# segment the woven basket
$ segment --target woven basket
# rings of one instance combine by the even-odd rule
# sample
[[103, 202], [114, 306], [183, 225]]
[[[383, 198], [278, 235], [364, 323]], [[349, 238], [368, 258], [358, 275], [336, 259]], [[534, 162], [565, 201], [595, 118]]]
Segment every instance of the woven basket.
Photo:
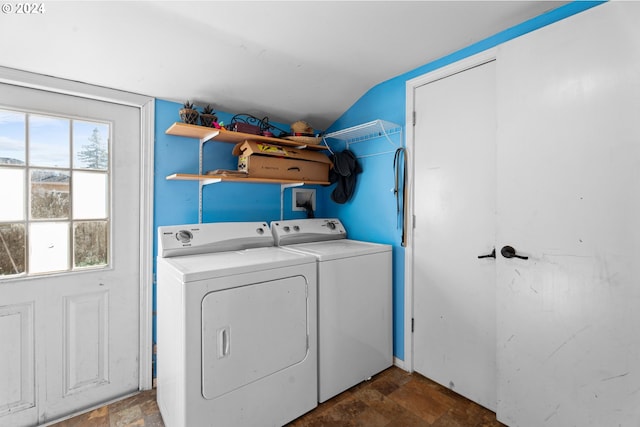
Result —
[[191, 124], [198, 124], [199, 111], [192, 109], [188, 109], [182, 108], [184, 109], [180, 109], [179, 114], [181, 119], [184, 123]]
[[214, 127], [214, 122], [217, 122], [218, 119], [216, 115], [210, 114], [206, 114], [202, 113], [201, 115], [200, 113], [200, 122], [202, 126], [210, 127]]

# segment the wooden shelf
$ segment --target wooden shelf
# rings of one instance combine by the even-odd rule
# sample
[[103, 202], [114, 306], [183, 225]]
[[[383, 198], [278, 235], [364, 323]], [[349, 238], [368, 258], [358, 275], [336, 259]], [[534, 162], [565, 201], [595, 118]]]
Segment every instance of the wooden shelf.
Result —
[[262, 183], [273, 184], [294, 184], [298, 183], [320, 185], [327, 185], [331, 182], [317, 181], [304, 181], [296, 180], [278, 179], [260, 178], [240, 177], [221, 175], [204, 175], [192, 174], [176, 173], [166, 177], [167, 180], [180, 180], [203, 181], [207, 181], [218, 180], [224, 182]]
[[280, 195], [281, 219], [283, 219], [284, 188], [294, 187], [307, 184], [322, 185], [329, 185], [331, 182], [317, 181], [306, 181], [282, 179], [255, 178], [224, 175], [202, 175], [203, 170], [202, 165], [204, 144], [208, 141], [214, 141], [237, 144], [248, 140], [296, 148], [322, 151], [329, 149], [325, 145], [305, 144], [298, 141], [230, 131], [226, 130], [175, 122], [165, 132], [166, 134], [197, 139], [200, 141], [199, 156], [199, 174], [176, 173], [166, 177], [167, 180], [180, 180], [197, 181], [199, 185], [198, 210], [198, 222], [202, 223], [203, 201], [203, 187], [214, 183], [225, 182], [276, 184], [280, 185]]
[[299, 142], [285, 139], [244, 133], [206, 127], [202, 126], [188, 124], [176, 122], [167, 129], [165, 133], [170, 135], [187, 137], [192, 138], [196, 138], [202, 141], [213, 140], [221, 142], [234, 143], [240, 143], [249, 140], [269, 143], [282, 146], [295, 147], [300, 149], [321, 150], [325, 150], [328, 148], [324, 145], [302, 144]]

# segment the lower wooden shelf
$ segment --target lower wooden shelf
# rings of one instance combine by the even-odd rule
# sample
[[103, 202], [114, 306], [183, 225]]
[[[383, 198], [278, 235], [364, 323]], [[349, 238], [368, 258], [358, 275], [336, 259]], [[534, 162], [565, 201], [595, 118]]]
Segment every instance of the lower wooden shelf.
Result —
[[320, 185], [327, 185], [331, 183], [327, 181], [303, 181], [299, 180], [277, 179], [262, 178], [240, 177], [221, 175], [206, 175], [190, 174], [176, 173], [166, 177], [167, 180], [183, 180], [200, 181], [207, 182], [205, 181], [221, 182], [233, 182], [256, 183], [279, 184], [293, 184], [298, 183]]

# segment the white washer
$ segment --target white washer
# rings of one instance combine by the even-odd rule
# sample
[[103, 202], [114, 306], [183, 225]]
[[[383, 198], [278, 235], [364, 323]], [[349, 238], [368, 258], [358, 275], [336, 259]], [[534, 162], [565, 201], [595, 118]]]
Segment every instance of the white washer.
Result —
[[276, 247], [267, 223], [213, 223], [158, 227], [157, 291], [157, 401], [166, 427], [213, 427], [282, 426], [317, 406], [317, 342], [316, 257], [288, 251]]
[[323, 402], [392, 365], [392, 246], [346, 239], [346, 230], [338, 219], [304, 219], [271, 222], [271, 227], [277, 244], [290, 250], [313, 255], [318, 260], [318, 336], [319, 402]]

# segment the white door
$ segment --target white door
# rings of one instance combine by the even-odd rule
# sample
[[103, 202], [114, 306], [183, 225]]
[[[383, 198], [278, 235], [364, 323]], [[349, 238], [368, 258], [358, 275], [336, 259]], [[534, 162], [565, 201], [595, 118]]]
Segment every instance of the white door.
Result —
[[496, 399], [495, 370], [496, 357], [495, 340], [495, 257], [478, 257], [492, 254], [495, 237], [495, 62], [489, 62], [417, 87], [414, 97], [416, 119], [414, 151], [414, 206], [415, 216], [414, 241], [414, 353], [413, 366], [416, 371], [486, 407], [495, 410]]
[[497, 259], [498, 418], [510, 426], [539, 427], [640, 426], [640, 197], [640, 3], [612, 1], [506, 44], [498, 54], [498, 248], [509, 244], [528, 260], [501, 257]]
[[[43, 423], [138, 390], [139, 380], [139, 249], [140, 109], [88, 99], [2, 84], [0, 100], [0, 171], [3, 205], [0, 209], [0, 259], [3, 263], [0, 281], [0, 425], [13, 427]], [[38, 208], [44, 199], [51, 210]]]

